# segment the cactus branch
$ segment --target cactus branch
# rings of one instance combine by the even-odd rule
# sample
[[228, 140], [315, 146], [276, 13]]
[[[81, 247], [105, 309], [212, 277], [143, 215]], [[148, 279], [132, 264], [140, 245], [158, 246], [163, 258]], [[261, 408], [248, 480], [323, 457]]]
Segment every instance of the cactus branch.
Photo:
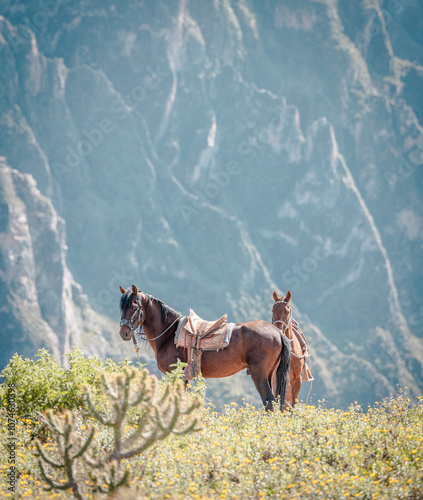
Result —
[[[58, 450], [63, 460], [62, 463], [57, 462], [45, 454], [39, 442], [36, 443], [37, 448], [39, 455], [42, 460], [39, 461], [41, 475], [48, 485], [48, 489], [65, 490], [72, 489], [74, 496], [79, 500], [84, 500], [79, 488], [76, 476], [76, 459], [80, 457], [86, 452], [90, 445], [94, 436], [94, 429], [91, 429], [84, 441], [75, 431], [76, 423], [76, 418], [72, 412], [67, 412], [61, 425], [58, 420], [49, 413], [42, 419], [50, 426], [55, 438]], [[61, 483], [49, 477], [43, 465], [42, 461], [56, 469], [61, 469], [63, 474], [67, 477], [66, 483]], [[75, 449], [75, 453], [71, 453]]]
[[[181, 417], [189, 415], [200, 406], [200, 397], [187, 398], [182, 382], [177, 382], [173, 385], [168, 384], [160, 387], [156, 377], [149, 376], [147, 370], [136, 370], [124, 367], [123, 373], [110, 375], [107, 379], [102, 373], [102, 384], [108, 400], [108, 409], [100, 411], [90, 391], [86, 391], [86, 408], [85, 415], [94, 419], [100, 427], [109, 429], [111, 433], [111, 443], [104, 451], [104, 445], [98, 443], [94, 445], [94, 427], [83, 438], [77, 430], [77, 415], [68, 411], [62, 419], [55, 418], [49, 413], [43, 418], [51, 430], [56, 441], [60, 461], [49, 457], [38, 442], [37, 447], [40, 459], [39, 464], [42, 477], [47, 484], [47, 489], [64, 490], [71, 489], [77, 500], [85, 500], [78, 483], [84, 478], [91, 479], [91, 490], [109, 494], [110, 499], [114, 491], [128, 483], [129, 469], [123, 470], [122, 461], [137, 456], [157, 441], [163, 439], [171, 433], [184, 434], [197, 430], [197, 419], [192, 417], [187, 418], [184, 425], [177, 427]], [[67, 479], [63, 484], [49, 473], [51, 467]], [[128, 420], [133, 419], [139, 413], [135, 426], [131, 422], [131, 433], [126, 431]], [[84, 467], [78, 459], [83, 459]], [[131, 409], [136, 410], [135, 416]]]

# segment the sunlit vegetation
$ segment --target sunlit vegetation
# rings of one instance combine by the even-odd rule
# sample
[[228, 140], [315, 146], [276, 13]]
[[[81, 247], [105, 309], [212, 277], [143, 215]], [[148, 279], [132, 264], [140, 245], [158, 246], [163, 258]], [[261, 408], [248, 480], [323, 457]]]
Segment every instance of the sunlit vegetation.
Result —
[[[146, 371], [86, 357], [75, 349], [69, 357], [72, 366], [65, 371], [43, 350], [33, 361], [14, 357], [3, 373], [1, 423], [0, 494], [2, 498], [69, 499], [73, 498], [174, 499], [347, 498], [423, 499], [423, 399], [410, 403], [404, 390], [368, 408], [353, 404], [346, 410], [326, 408], [324, 400], [314, 407], [298, 403], [293, 411], [268, 413], [249, 404], [230, 404], [221, 412], [199, 405], [204, 389], [204, 380], [187, 393], [182, 388], [180, 366], [160, 383]], [[8, 475], [7, 386], [10, 382], [15, 384], [17, 407], [15, 436], [16, 446], [16, 484], [14, 492], [9, 490]], [[72, 476], [61, 466], [72, 460]], [[68, 428], [68, 442], [74, 446], [67, 451], [65, 436]], [[56, 381], [48, 385], [47, 379]]]

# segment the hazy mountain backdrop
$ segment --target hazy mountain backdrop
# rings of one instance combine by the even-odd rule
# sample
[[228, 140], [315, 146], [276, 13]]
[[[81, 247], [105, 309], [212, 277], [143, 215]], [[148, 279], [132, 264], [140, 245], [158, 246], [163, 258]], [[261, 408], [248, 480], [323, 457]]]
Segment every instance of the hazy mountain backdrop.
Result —
[[[312, 346], [313, 401], [324, 398], [332, 405], [373, 402], [406, 385], [413, 396], [423, 392], [423, 171], [423, 3], [417, 0], [0, 0], [0, 310], [1, 368], [15, 352], [31, 357], [43, 345], [59, 358], [77, 344], [88, 354], [134, 358], [133, 346], [118, 337], [120, 285], [136, 285], [186, 314], [190, 307], [209, 320], [228, 312], [230, 321], [271, 319], [272, 291], [292, 291], [296, 317]], [[210, 383], [210, 398], [217, 404], [237, 398], [258, 401], [251, 379], [244, 374]], [[144, 360], [154, 367], [151, 350], [145, 349]], [[305, 398], [310, 384], [304, 384], [300, 397]]]

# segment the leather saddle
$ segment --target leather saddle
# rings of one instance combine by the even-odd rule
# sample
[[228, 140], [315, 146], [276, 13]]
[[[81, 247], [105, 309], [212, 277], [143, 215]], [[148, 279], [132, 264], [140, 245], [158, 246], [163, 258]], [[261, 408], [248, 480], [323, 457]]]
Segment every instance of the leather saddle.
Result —
[[223, 349], [229, 345], [231, 335], [234, 323], [227, 323], [227, 313], [217, 320], [211, 321], [206, 321], [201, 318], [190, 308], [190, 313], [178, 326], [175, 338], [175, 343], [177, 347], [181, 347], [188, 350], [188, 363], [185, 368], [184, 375], [184, 380], [190, 380], [198, 375], [201, 371], [201, 356], [203, 351], [217, 351]]
[[218, 334], [222, 326], [227, 325], [227, 314], [223, 315], [220, 319], [212, 321], [206, 321], [201, 318], [190, 308], [190, 312], [187, 318], [187, 322], [185, 326], [186, 331], [192, 335], [198, 336], [200, 339], [204, 339], [209, 336]]

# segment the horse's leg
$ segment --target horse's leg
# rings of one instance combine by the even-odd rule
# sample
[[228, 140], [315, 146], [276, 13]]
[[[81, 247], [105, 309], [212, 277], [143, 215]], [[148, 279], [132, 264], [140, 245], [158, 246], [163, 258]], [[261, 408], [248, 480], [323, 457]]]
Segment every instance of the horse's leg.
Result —
[[277, 382], [276, 375], [276, 371], [275, 369], [271, 375], [271, 380], [270, 384], [272, 389], [272, 393], [276, 398], [276, 390]]
[[270, 375], [266, 377], [267, 376], [262, 373], [250, 367], [250, 371], [252, 379], [265, 407], [266, 411], [273, 410], [272, 402], [275, 400], [270, 383], [269, 384]]
[[298, 398], [299, 394], [302, 384], [302, 378], [304, 366], [304, 359], [296, 359], [296, 358], [290, 360], [294, 362], [291, 363], [290, 375], [290, 379], [289, 394], [287, 399], [290, 403], [292, 407], [298, 402]]
[[300, 374], [292, 383], [292, 408], [298, 401], [298, 397], [302, 384], [302, 378]]
[[293, 378], [292, 380], [290, 375], [290, 379], [287, 391], [287, 395], [286, 400], [290, 408], [293, 404]]
[[[287, 393], [285, 403], [285, 409], [289, 409], [292, 408], [292, 387], [291, 380], [288, 384]], [[272, 393], [276, 398], [276, 391], [277, 383], [276, 374], [276, 370], [272, 373], [271, 378], [271, 383]]]

